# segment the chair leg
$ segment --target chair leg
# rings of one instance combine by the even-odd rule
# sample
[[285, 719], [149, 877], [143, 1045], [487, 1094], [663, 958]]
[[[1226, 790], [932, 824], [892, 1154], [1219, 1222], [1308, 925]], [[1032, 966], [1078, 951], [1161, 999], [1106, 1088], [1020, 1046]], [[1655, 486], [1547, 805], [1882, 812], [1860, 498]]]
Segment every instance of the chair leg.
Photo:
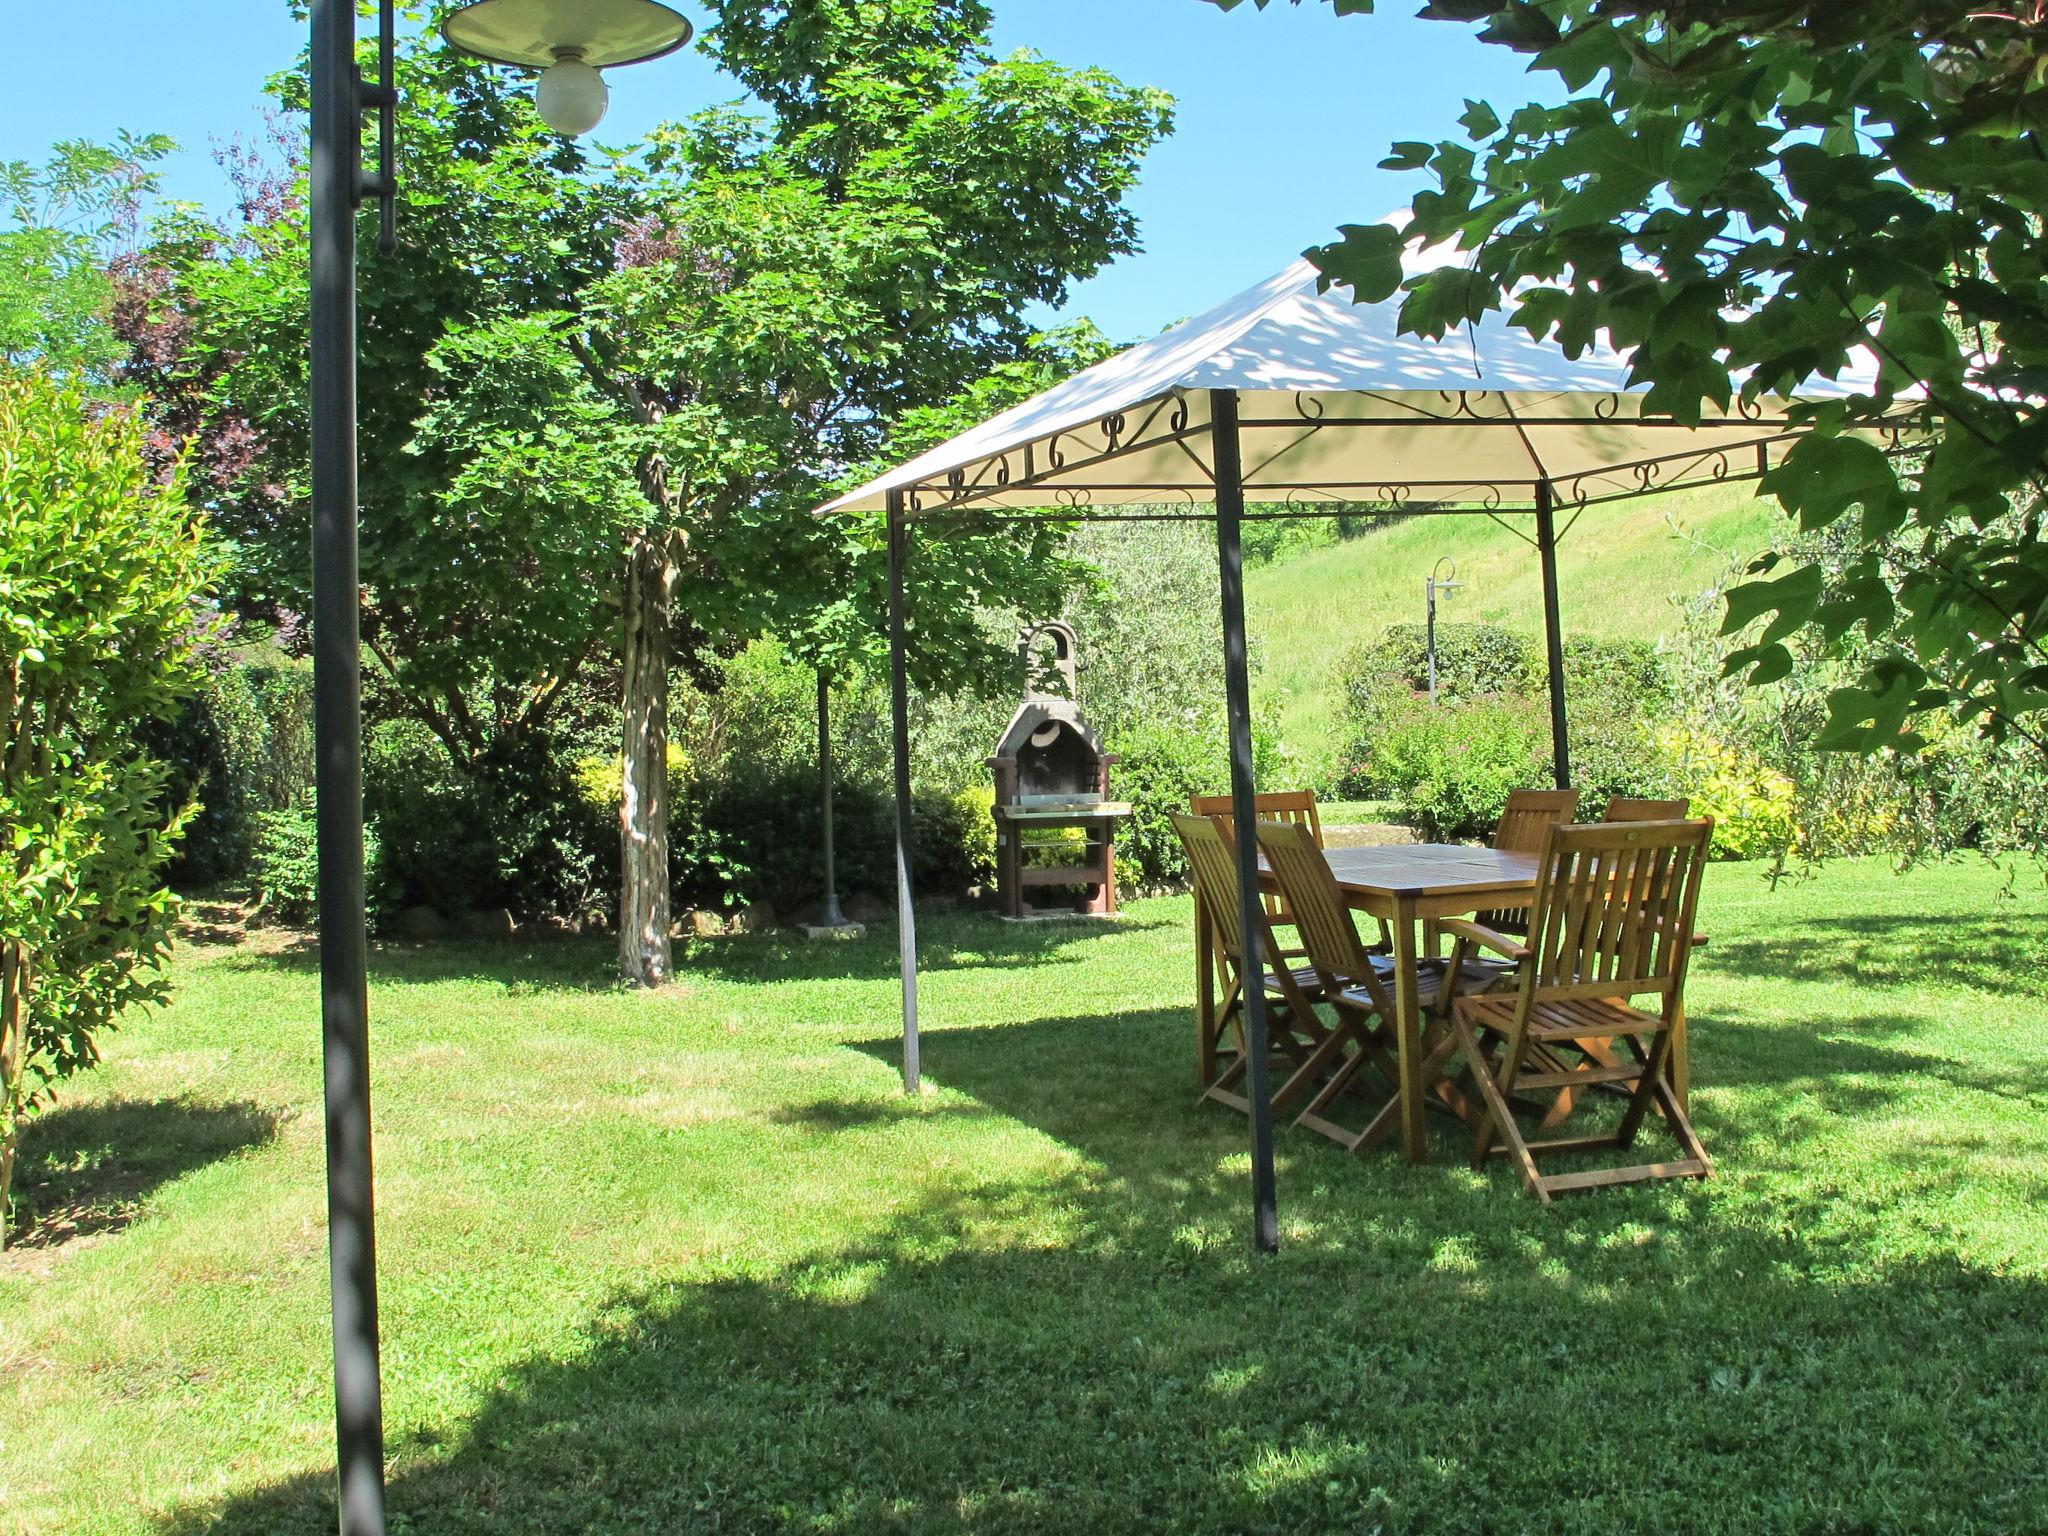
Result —
[[[1504, 1095], [1466, 1020], [1454, 1017], [1452, 1027], [1459, 1045], [1473, 1065], [1473, 1074], [1489, 1113], [1475, 1130], [1472, 1164], [1475, 1169], [1483, 1168], [1490, 1144], [1489, 1125], [1496, 1130], [1520, 1169], [1526, 1188], [1543, 1204], [1550, 1204], [1550, 1196], [1544, 1188], [1533, 1157], [1520, 1133]], [[1512, 1078], [1513, 1065], [1504, 1061], [1502, 1076]]]
[[1616, 1144], [1624, 1148], [1632, 1146], [1640, 1128], [1642, 1120], [1652, 1101], [1658, 1097], [1658, 1090], [1665, 1086], [1663, 1079], [1671, 1043], [1671, 1032], [1667, 1029], [1658, 1031], [1645, 1056], [1636, 1086], [1616, 1132]]
[[[1512, 1093], [1514, 1081], [1529, 1047], [1527, 1032], [1518, 1028], [1506, 1041], [1494, 1080], [1495, 1091], [1501, 1097], [1506, 1125], [1513, 1126], [1512, 1114], [1507, 1105], [1507, 1096]], [[1482, 1119], [1475, 1131], [1472, 1153], [1476, 1166], [1480, 1166], [1490, 1149], [1493, 1133], [1491, 1120]]]
[[1660, 1082], [1655, 1089], [1667, 1121], [1687, 1155], [1703, 1165], [1702, 1177], [1712, 1177], [1713, 1163], [1691, 1123], [1686, 1108], [1668, 1084]]
[[1303, 1091], [1316, 1081], [1341, 1052], [1345, 1043], [1356, 1036], [1356, 1024], [1338, 1007], [1339, 1021], [1337, 1027], [1327, 1032], [1274, 1096], [1273, 1105], [1276, 1112], [1282, 1111]]

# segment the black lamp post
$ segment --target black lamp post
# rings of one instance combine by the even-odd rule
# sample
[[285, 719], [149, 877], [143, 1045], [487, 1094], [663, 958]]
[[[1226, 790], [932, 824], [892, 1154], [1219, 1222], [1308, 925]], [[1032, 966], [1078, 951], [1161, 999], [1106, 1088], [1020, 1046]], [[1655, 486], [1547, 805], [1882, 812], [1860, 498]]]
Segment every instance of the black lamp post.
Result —
[[1436, 633], [1436, 618], [1439, 594], [1449, 599], [1463, 584], [1455, 579], [1455, 562], [1449, 557], [1443, 557], [1436, 563], [1426, 581], [1426, 644], [1428, 695], [1432, 707], [1437, 703], [1438, 687]]
[[[361, 761], [356, 379], [356, 211], [372, 195], [381, 202], [381, 249], [395, 249], [395, 94], [393, 0], [379, 3], [379, 79], [366, 82], [356, 61], [355, 0], [312, 0], [310, 18], [310, 381], [317, 826], [323, 1051], [340, 1517], [342, 1536], [381, 1536], [385, 1529], [382, 1424], [370, 1115]], [[602, 116], [605, 89], [596, 68], [659, 56], [688, 41], [690, 24], [657, 0], [481, 0], [451, 15], [444, 30], [451, 44], [489, 59], [545, 69], [539, 94], [544, 119], [565, 131], [584, 131]], [[365, 111], [380, 114], [378, 171], [367, 176], [361, 161]]]

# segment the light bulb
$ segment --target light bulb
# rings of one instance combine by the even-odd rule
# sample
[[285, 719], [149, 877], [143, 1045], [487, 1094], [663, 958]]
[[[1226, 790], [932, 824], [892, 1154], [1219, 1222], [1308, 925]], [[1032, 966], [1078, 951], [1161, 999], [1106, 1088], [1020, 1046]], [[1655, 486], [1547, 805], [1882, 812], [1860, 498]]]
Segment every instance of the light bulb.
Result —
[[608, 106], [608, 89], [600, 72], [584, 61], [579, 51], [563, 50], [557, 53], [556, 62], [540, 75], [536, 85], [535, 98], [540, 117], [550, 127], [570, 137], [587, 133], [601, 121]]

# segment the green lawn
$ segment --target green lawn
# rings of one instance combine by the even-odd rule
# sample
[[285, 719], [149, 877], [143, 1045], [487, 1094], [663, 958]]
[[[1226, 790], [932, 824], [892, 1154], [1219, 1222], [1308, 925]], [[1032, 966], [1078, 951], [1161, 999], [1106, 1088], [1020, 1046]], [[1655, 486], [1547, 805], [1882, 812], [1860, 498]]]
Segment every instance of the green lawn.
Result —
[[[1896, 878], [1880, 865], [1843, 863], [1772, 892], [1752, 867], [1712, 868], [1692, 1003], [1699, 1125], [1721, 1167], [1712, 1183], [1609, 1191], [1539, 1209], [1502, 1169], [1469, 1173], [1445, 1131], [1424, 1169], [1281, 1132], [1282, 1254], [1250, 1254], [1243, 1122], [1192, 1102], [1187, 901], [1139, 902], [1120, 926], [1014, 929], [962, 915], [927, 928], [927, 1096], [913, 1105], [897, 1092], [892, 937], [837, 947], [748, 938], [698, 946], [668, 995], [615, 993], [606, 946], [381, 948], [373, 969], [385, 1354], [394, 1529], [413, 1533], [865, 1531], [2021, 1532], [2048, 1527], [2048, 907], [2039, 878], [1964, 862]], [[176, 1004], [111, 1041], [108, 1064], [35, 1129], [28, 1152], [32, 1242], [0, 1261], [0, 1525], [13, 1532], [330, 1532], [328, 1353], [314, 975], [304, 950], [211, 945], [182, 954]]]
[[[1540, 571], [1525, 517], [1513, 519], [1513, 530], [1480, 515], [1414, 517], [1390, 528], [1254, 568], [1247, 573], [1248, 625], [1261, 654], [1257, 704], [1278, 722], [1280, 738], [1318, 762], [1341, 745], [1341, 668], [1349, 652], [1395, 623], [1422, 623], [1425, 580], [1439, 557], [1450, 555], [1465, 586], [1439, 610], [1441, 622], [1484, 622], [1540, 634], [1542, 619]], [[1560, 604], [1566, 633], [1611, 639], [1654, 639], [1677, 628], [1679, 607], [1724, 578], [1732, 558], [1752, 556], [1787, 526], [1776, 504], [1753, 500], [1753, 487], [1733, 486], [1591, 508], [1574, 525], [1571, 512], [1560, 514]]]

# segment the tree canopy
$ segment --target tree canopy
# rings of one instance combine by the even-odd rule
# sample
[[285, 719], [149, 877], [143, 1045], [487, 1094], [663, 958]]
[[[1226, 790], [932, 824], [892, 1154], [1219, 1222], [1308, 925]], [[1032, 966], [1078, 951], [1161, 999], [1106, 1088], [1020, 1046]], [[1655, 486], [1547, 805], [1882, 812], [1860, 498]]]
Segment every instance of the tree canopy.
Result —
[[[1403, 327], [1433, 336], [1492, 309], [1576, 354], [1601, 330], [1629, 349], [1649, 407], [1678, 417], [1842, 372], [1861, 351], [1878, 363], [1872, 392], [1802, 410], [1813, 429], [1762, 482], [1807, 531], [1853, 525], [1856, 537], [1839, 565], [1769, 556], [1729, 598], [1726, 625], [1745, 639], [1730, 663], [1761, 683], [1794, 666], [1787, 640], [1802, 631], [1856, 656], [1859, 675], [1832, 694], [1824, 745], [1859, 750], [1918, 745], [1913, 719], [1936, 709], [2048, 750], [2048, 548], [2041, 536], [2048, 464], [2048, 248], [2041, 239], [2048, 208], [2048, 78], [2040, 64], [2048, 17], [2037, 4], [2001, 9], [1948, 0], [1434, 0], [1421, 15], [1477, 26], [1484, 41], [1520, 52], [1566, 87], [1563, 102], [1506, 110], [1468, 102], [1464, 141], [1396, 143], [1384, 165], [1428, 174], [1406, 229], [1352, 224], [1311, 256], [1366, 303], [1402, 292]], [[1927, 403], [1923, 452], [1893, 456], [1851, 432], [1917, 395]], [[1461, 264], [1403, 279], [1401, 252], [1448, 240], [1470, 254]], [[1374, 0], [1330, 0], [1341, 15], [1370, 13]]]
[[54, 373], [98, 376], [119, 362], [125, 350], [112, 322], [116, 290], [109, 266], [139, 234], [142, 202], [158, 185], [153, 166], [175, 147], [168, 137], [123, 135], [110, 145], [71, 139], [56, 144], [49, 159], [39, 167], [23, 160], [0, 162], [0, 361], [18, 368], [34, 363]]

